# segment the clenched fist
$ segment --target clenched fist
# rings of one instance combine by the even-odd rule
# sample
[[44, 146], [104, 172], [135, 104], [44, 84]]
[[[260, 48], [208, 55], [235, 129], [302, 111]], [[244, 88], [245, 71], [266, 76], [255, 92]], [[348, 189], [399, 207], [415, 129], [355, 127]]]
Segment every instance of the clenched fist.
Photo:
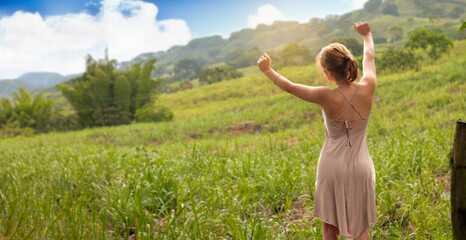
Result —
[[258, 65], [261, 71], [265, 73], [266, 71], [271, 70], [271, 59], [268, 55], [268, 54], [264, 52], [264, 53], [259, 59], [257, 62]]
[[360, 21], [356, 23], [353, 22], [354, 28], [360, 35], [365, 36], [371, 32], [370, 27], [368, 23], [364, 21], [365, 22], [360, 22]]

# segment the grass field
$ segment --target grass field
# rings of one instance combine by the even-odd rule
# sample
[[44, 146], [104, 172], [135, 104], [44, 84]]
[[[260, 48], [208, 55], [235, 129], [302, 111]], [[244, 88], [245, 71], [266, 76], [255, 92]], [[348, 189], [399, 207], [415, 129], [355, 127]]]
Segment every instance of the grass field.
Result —
[[[80, 131], [1, 139], [0, 156], [0, 239], [321, 239], [321, 221], [312, 218], [316, 167], [325, 134], [320, 106], [304, 102], [276, 88], [255, 68], [245, 69], [245, 77], [170, 94], [160, 95], [159, 101], [174, 110], [175, 120], [171, 122], [133, 124], [126, 126], [87, 129]], [[375, 165], [377, 221], [370, 229], [373, 239], [451, 239], [449, 187], [449, 152], [452, 146], [455, 120], [465, 118], [466, 106], [466, 41], [455, 43], [455, 49], [436, 63], [424, 63], [420, 70], [379, 75], [377, 89], [368, 129], [368, 146]], [[278, 71], [291, 80], [302, 84], [321, 84], [314, 65], [304, 67], [288, 67]]]

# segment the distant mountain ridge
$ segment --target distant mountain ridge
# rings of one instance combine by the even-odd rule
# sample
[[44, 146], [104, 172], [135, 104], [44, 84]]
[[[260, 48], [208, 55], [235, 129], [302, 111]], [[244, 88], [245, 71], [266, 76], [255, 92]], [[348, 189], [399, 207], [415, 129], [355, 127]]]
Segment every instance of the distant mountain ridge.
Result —
[[184, 46], [174, 46], [166, 51], [143, 53], [128, 61], [119, 63], [119, 68], [123, 68], [137, 62], [152, 58], [157, 58], [157, 67], [155, 76], [161, 76], [168, 72], [173, 71], [173, 65], [185, 58], [192, 58], [207, 62], [207, 65], [218, 63], [227, 60], [229, 52], [239, 47], [246, 51], [254, 47], [259, 47], [262, 51], [277, 52], [289, 44], [296, 42], [311, 49], [314, 55], [331, 39], [337, 37], [355, 37], [359, 39], [358, 35], [353, 29], [352, 23], [362, 20], [370, 22], [374, 37], [389, 39], [391, 36], [388, 29], [395, 24], [403, 26], [405, 35], [415, 28], [429, 25], [440, 24], [449, 37], [455, 39], [461, 39], [465, 37], [465, 32], [457, 33], [459, 19], [466, 16], [466, 0], [368, 0], [362, 9], [357, 10], [341, 15], [329, 15], [325, 19], [311, 18], [307, 23], [300, 23], [296, 21], [277, 21], [270, 25], [260, 24], [254, 29], [248, 28], [232, 33], [227, 40], [217, 35], [194, 39]]
[[32, 72], [30, 73], [26, 73], [17, 78], [17, 80], [20, 80], [27, 83], [41, 87], [46, 87], [53, 86], [61, 82], [59, 81], [65, 77], [60, 74], [52, 72]]
[[0, 97], [8, 97], [11, 93], [16, 91], [20, 88], [24, 88], [28, 91], [35, 91], [40, 89], [49, 88], [69, 80], [76, 77], [81, 74], [73, 74], [64, 76], [60, 74], [52, 72], [30, 72], [22, 75], [16, 79], [10, 79], [0, 80]]

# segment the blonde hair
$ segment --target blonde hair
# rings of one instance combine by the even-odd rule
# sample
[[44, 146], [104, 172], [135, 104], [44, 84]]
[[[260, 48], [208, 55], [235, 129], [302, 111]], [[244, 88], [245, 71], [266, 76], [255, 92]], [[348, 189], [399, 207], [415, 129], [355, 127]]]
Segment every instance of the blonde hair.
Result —
[[330, 71], [337, 76], [336, 80], [345, 79], [348, 83], [352, 82], [356, 80], [358, 76], [358, 64], [354, 57], [348, 49], [343, 45], [339, 43], [332, 43], [322, 49], [316, 58], [317, 67], [319, 65], [325, 70]]

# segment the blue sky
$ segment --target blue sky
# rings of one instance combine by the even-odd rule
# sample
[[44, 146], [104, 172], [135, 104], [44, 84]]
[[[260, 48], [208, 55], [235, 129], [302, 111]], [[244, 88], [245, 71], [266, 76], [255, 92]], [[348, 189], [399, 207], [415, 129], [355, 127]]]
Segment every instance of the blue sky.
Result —
[[[158, 20], [169, 19], [182, 19], [186, 21], [194, 38], [208, 36], [219, 33], [226, 35], [243, 28], [247, 27], [248, 16], [254, 14], [260, 6], [267, 4], [273, 5], [285, 16], [286, 20], [296, 20], [302, 22], [308, 21], [311, 17], [318, 17], [322, 18], [328, 15], [345, 13], [361, 6], [366, 1], [356, 0], [292, 0], [288, 1], [278, 0], [147, 0], [144, 2], [150, 2], [155, 4], [159, 10], [157, 17]], [[60, 15], [85, 11], [93, 15], [98, 14], [100, 5], [98, 0], [0, 0], [0, 16], [10, 15], [19, 10], [31, 12], [39, 12], [42, 16]]]
[[110, 57], [119, 61], [127, 61], [142, 53], [167, 50], [174, 45], [184, 45], [194, 38], [216, 35], [228, 38], [231, 33], [248, 27], [255, 28], [259, 23], [270, 24], [277, 20], [295, 20], [301, 22], [306, 22], [313, 17], [323, 18], [328, 15], [339, 15], [362, 7], [367, 0], [297, 0], [291, 1], [273, 0], [107, 0], [0, 0], [0, 79], [13, 79], [27, 72], [40, 71], [57, 72], [63, 75], [82, 72], [85, 68], [84, 59], [89, 53], [95, 58], [102, 58], [106, 47]]

